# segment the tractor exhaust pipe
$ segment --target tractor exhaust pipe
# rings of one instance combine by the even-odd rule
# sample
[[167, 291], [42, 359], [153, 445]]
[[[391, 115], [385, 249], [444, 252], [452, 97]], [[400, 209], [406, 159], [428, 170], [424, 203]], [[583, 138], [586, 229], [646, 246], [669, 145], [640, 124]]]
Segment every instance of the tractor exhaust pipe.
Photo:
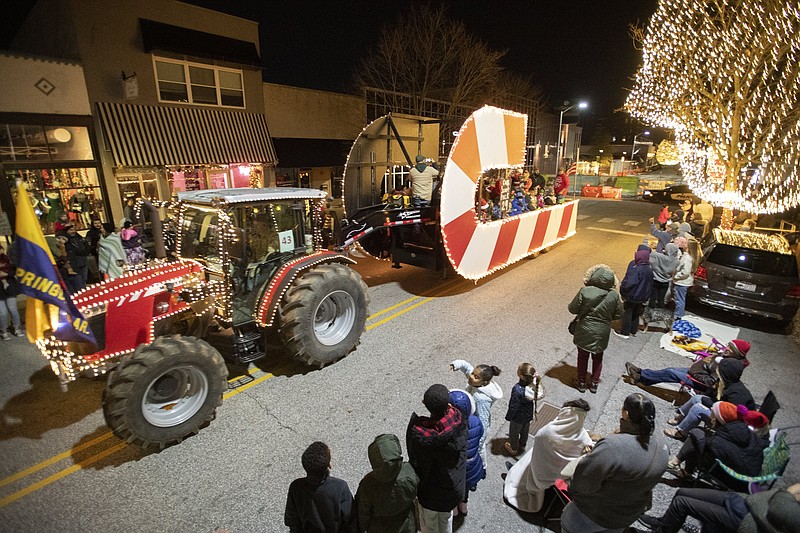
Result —
[[142, 207], [147, 210], [148, 214], [147, 218], [150, 222], [155, 246], [155, 258], [162, 259], [167, 257], [164, 241], [162, 223], [160, 219], [160, 215], [156, 207], [152, 205], [149, 201], [143, 199], [140, 200]]

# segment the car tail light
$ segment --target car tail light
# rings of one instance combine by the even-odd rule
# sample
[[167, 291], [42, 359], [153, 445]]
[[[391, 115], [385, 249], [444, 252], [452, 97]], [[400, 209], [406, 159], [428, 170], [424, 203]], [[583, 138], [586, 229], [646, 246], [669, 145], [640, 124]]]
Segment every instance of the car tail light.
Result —
[[702, 266], [698, 266], [698, 267], [695, 272], [694, 277], [697, 279], [703, 280], [707, 280], [707, 272], [706, 268]]
[[800, 298], [800, 285], [793, 285], [787, 293], [786, 297], [793, 298]]

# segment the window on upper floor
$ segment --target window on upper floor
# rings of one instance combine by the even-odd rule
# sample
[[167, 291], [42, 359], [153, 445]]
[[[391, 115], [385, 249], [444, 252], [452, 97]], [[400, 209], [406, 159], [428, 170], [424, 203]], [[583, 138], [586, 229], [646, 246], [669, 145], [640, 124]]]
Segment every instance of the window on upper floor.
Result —
[[176, 60], [154, 57], [154, 65], [159, 96], [159, 101], [243, 108], [245, 104], [242, 72], [238, 70]]

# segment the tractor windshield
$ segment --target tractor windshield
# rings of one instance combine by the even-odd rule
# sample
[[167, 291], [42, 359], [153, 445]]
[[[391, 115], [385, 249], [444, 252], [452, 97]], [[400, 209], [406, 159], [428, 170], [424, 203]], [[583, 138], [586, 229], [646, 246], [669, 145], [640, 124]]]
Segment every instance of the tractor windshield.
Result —
[[218, 217], [219, 213], [217, 209], [193, 206], [183, 209], [181, 220], [182, 224], [179, 230], [179, 249], [181, 257], [195, 259], [203, 263], [210, 269], [216, 271], [222, 272], [221, 247], [218, 231]]

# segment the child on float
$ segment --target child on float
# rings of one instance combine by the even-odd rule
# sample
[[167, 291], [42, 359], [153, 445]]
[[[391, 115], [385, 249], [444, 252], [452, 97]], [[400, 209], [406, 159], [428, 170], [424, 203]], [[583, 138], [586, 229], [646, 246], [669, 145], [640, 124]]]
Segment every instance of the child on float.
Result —
[[534, 417], [535, 411], [534, 400], [543, 399], [545, 391], [541, 379], [533, 365], [529, 363], [521, 363], [518, 368], [517, 375], [519, 379], [518, 383], [513, 386], [505, 419], [510, 422], [509, 433], [509, 440], [504, 443], [505, 450], [514, 457], [525, 451], [530, 429], [530, 424]]
[[485, 478], [486, 457], [485, 442], [491, 426], [491, 407], [495, 401], [503, 398], [502, 388], [496, 383], [492, 382], [493, 376], [499, 376], [501, 371], [497, 366], [481, 364], [476, 367], [464, 360], [455, 360], [449, 365], [452, 371], [458, 370], [463, 372], [467, 378], [468, 384], [466, 391], [472, 395], [475, 401], [477, 414], [481, 421], [484, 431], [479, 443], [479, 452], [484, 465], [484, 476]]
[[476, 405], [472, 395], [463, 390], [457, 389], [450, 389], [450, 404], [461, 412], [463, 420], [468, 422], [468, 429], [466, 471], [466, 489], [464, 499], [453, 511], [453, 517], [460, 513], [466, 515], [469, 491], [475, 491], [478, 483], [484, 476], [485, 470], [483, 461], [479, 452], [479, 445], [484, 432], [483, 426], [480, 419], [476, 414]]

